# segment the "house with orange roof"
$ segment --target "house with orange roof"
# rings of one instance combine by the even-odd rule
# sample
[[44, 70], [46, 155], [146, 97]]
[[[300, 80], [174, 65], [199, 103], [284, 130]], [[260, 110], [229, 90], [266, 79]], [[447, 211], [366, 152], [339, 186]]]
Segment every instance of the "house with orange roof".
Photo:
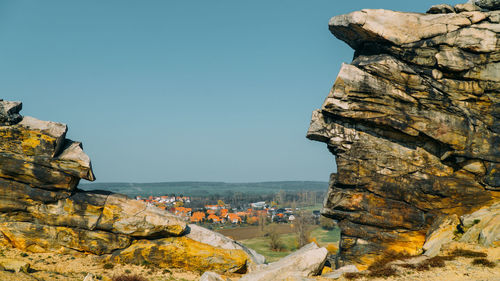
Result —
[[242, 221], [241, 216], [240, 218], [237, 214], [233, 213], [229, 213], [228, 216], [228, 220], [232, 223], [241, 223]]
[[200, 212], [194, 212], [191, 217], [190, 220], [192, 222], [200, 222], [204, 221], [206, 215], [204, 214], [206, 213]]
[[229, 210], [227, 209], [221, 209], [220, 212], [220, 216], [223, 218], [227, 217], [227, 216], [229, 212]]
[[212, 220], [214, 224], [215, 223], [223, 223], [224, 221], [224, 220], [216, 215], [212, 214], [208, 216], [207, 219], [208, 220]]

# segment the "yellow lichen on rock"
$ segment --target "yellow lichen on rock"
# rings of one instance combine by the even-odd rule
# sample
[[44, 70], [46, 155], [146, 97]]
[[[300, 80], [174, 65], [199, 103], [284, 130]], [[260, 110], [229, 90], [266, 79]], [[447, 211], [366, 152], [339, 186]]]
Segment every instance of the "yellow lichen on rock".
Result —
[[140, 240], [136, 241], [129, 247], [114, 253], [109, 257], [109, 261], [138, 264], [153, 264], [164, 268], [172, 267], [201, 272], [212, 271], [221, 273], [228, 272], [233, 272], [242, 273], [246, 272], [249, 259], [246, 253], [241, 250], [228, 250], [211, 246], [185, 237], [174, 237], [155, 240]]
[[91, 231], [80, 229], [65, 227], [57, 227], [37, 224], [26, 222], [5, 222], [0, 224], [0, 231], [9, 243], [13, 246], [20, 249], [32, 252], [38, 252], [57, 251], [64, 252], [73, 250], [101, 255], [102, 254], [110, 253], [115, 250], [127, 247], [130, 243], [130, 239], [124, 235], [120, 235], [102, 231]]

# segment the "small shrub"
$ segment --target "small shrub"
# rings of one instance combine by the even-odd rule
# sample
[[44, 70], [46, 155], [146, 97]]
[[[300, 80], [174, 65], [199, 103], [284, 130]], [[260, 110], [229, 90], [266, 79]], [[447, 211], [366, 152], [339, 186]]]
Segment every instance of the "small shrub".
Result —
[[426, 271], [430, 269], [430, 268], [445, 267], [445, 261], [453, 260], [455, 258], [452, 256], [436, 256], [431, 258], [430, 258], [421, 262], [417, 264], [403, 264], [397, 265], [404, 268], [417, 270], [418, 271]]
[[23, 253], [20, 254], [21, 257], [27, 257], [28, 255], [28, 254], [23, 252]]
[[279, 252], [284, 250], [286, 248], [285, 247], [281, 239], [281, 235], [278, 232], [276, 227], [274, 226], [270, 227], [269, 228], [266, 235], [268, 236], [269, 240], [269, 245], [271, 250], [274, 251]]
[[116, 276], [113, 276], [112, 281], [147, 281], [147, 279], [138, 275], [120, 275]]
[[397, 270], [394, 268], [390, 266], [386, 266], [378, 269], [370, 270], [370, 272], [368, 274], [369, 277], [381, 277], [385, 278], [388, 277], [397, 276], [398, 274]]
[[127, 274], [130, 274], [131, 272], [131, 270], [127, 269], [126, 268], [124, 272]]
[[114, 267], [114, 265], [110, 263], [107, 263], [103, 265], [103, 268], [106, 269], [113, 269]]
[[365, 274], [357, 272], [351, 272], [343, 274], [343, 277], [349, 280], [353, 280], [361, 278], [365, 276]]
[[493, 268], [497, 265], [493, 262], [488, 260], [489, 259], [481, 258], [477, 258], [472, 261], [472, 265], [482, 266], [492, 268]]
[[473, 221], [473, 225], [475, 225], [479, 223], [480, 223], [480, 219], [476, 219]]
[[451, 256], [457, 257], [474, 258], [482, 258], [487, 257], [487, 254], [485, 253], [479, 252], [463, 249], [455, 249], [452, 253], [451, 251]]

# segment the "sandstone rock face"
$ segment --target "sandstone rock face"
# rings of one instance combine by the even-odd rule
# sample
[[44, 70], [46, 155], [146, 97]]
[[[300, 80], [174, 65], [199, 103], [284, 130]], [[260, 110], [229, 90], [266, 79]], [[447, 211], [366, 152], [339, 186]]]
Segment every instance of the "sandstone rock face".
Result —
[[464, 233], [460, 240], [461, 242], [472, 243], [478, 243], [484, 246], [500, 246], [500, 202], [494, 205], [477, 211], [471, 214], [465, 215], [460, 218], [461, 222], [460, 228]]
[[438, 255], [441, 249], [441, 246], [452, 241], [457, 231], [457, 227], [460, 222], [457, 215], [454, 214], [449, 216], [437, 219], [428, 231], [425, 244], [423, 245], [424, 255], [431, 257]]
[[336, 81], [320, 110], [314, 111], [307, 138], [327, 143], [329, 149], [336, 157], [338, 173], [332, 176], [329, 192], [322, 212], [326, 216], [340, 221], [342, 232], [340, 247], [340, 264], [347, 262], [367, 266], [386, 251], [421, 253], [427, 231], [437, 218], [453, 214], [460, 216], [500, 201], [500, 12], [495, 1], [475, 1], [466, 5], [432, 7], [430, 14], [406, 13], [384, 10], [363, 10], [332, 18], [329, 23], [330, 31], [356, 51], [352, 63], [342, 65]]
[[228, 250], [211, 246], [210, 245], [198, 242], [186, 237], [174, 237], [154, 240], [140, 240], [136, 241], [129, 247], [123, 250], [114, 252], [110, 258], [111, 261], [140, 264], [154, 264], [163, 267], [173, 267], [185, 269], [191, 271], [212, 271], [220, 273], [228, 272], [245, 273], [248, 258], [245, 252], [241, 250]]
[[192, 239], [184, 236], [189, 230], [188, 226], [181, 218], [141, 201], [132, 200], [123, 195], [96, 191], [92, 192], [80, 191], [76, 187], [80, 179], [95, 180], [90, 159], [83, 151], [81, 143], [66, 139], [67, 125], [18, 115], [23, 104], [16, 102], [0, 101], [0, 242], [31, 252], [83, 252], [98, 255], [109, 255], [112, 260], [121, 262], [138, 263], [145, 262], [164, 267], [177, 267], [202, 271], [211, 270], [219, 272], [246, 272], [249, 266], [259, 264], [264, 262], [261, 256], [227, 238], [200, 227], [192, 226], [196, 229], [190, 235], [198, 239]]
[[250, 249], [240, 243], [229, 238], [219, 233], [214, 232], [202, 227], [198, 226], [194, 224], [190, 224], [186, 235], [185, 236], [190, 239], [216, 247], [229, 250], [243, 250], [250, 258], [253, 264], [251, 265], [259, 265], [265, 263], [265, 257], [259, 254], [252, 249]]
[[258, 281], [277, 280], [275, 281], [284, 280], [299, 280], [298, 277], [302, 278], [314, 275], [320, 273], [326, 260], [328, 252], [325, 248], [319, 248], [314, 242], [305, 246], [293, 253], [276, 262], [261, 266], [261, 268], [242, 277], [239, 281]]

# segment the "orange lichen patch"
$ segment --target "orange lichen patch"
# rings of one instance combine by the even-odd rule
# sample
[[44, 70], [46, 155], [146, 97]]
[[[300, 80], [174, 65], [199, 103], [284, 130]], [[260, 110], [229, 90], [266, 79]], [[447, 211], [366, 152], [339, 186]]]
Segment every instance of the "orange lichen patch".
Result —
[[202, 272], [209, 271], [213, 271], [221, 273], [232, 272], [242, 273], [246, 272], [247, 268], [248, 257], [244, 251], [240, 250], [228, 250], [211, 246], [185, 237], [178, 237], [174, 238], [165, 238], [152, 241], [150, 240], [141, 240], [134, 242], [131, 246], [126, 249], [119, 251], [108, 258], [110, 261], [139, 264], [154, 264], [161, 267], [168, 268], [179, 268], [191, 271], [197, 271]]

